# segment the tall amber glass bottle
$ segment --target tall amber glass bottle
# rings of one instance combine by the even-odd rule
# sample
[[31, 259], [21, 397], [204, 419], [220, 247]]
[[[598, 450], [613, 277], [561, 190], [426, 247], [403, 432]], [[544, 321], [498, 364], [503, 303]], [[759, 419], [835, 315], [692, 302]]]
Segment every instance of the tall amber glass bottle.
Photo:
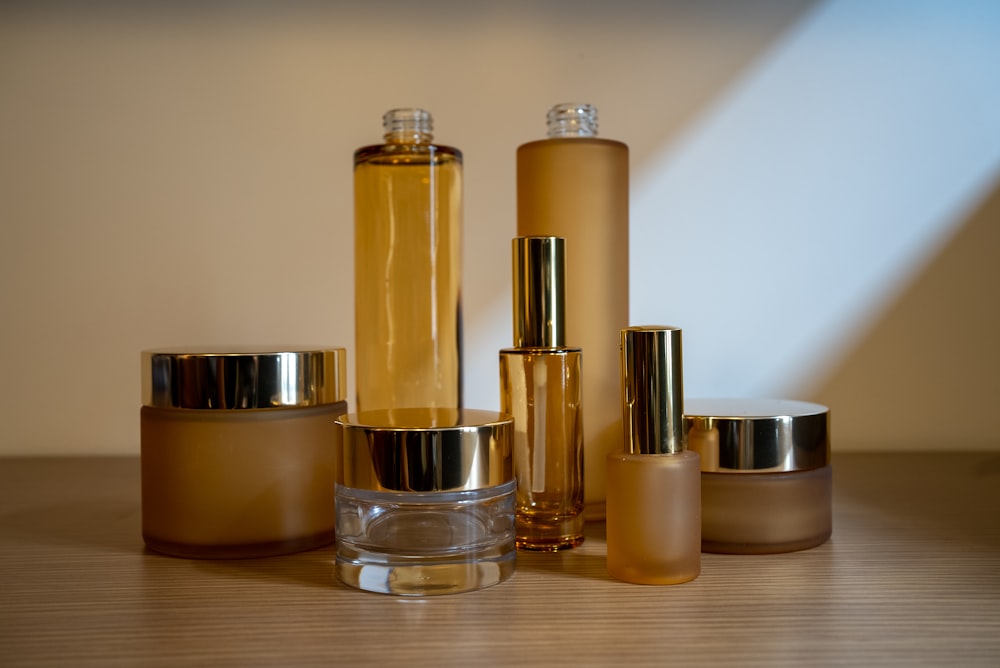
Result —
[[457, 149], [432, 143], [432, 115], [421, 109], [393, 109], [383, 116], [385, 144], [360, 147], [354, 154], [355, 263], [355, 326], [357, 411], [405, 408], [459, 408], [462, 403], [461, 378], [462, 344], [460, 296], [461, 271], [462, 153]]
[[583, 512], [584, 502], [581, 349], [565, 346], [564, 329], [564, 240], [557, 237], [528, 237], [513, 239], [513, 302], [515, 347], [500, 350], [501, 410], [514, 417], [514, 471], [518, 483], [516, 495], [516, 545], [520, 549], [554, 551], [579, 545], [583, 540]]
[[621, 449], [622, 426], [619, 405], [618, 334], [628, 323], [628, 148], [624, 143], [597, 137], [597, 109], [587, 104], [559, 104], [548, 111], [548, 138], [521, 145], [517, 151], [517, 233], [521, 236], [564, 236], [569, 253], [566, 296], [567, 338], [587, 354], [587, 372], [583, 385], [588, 407], [584, 417], [585, 441], [585, 513], [588, 519], [604, 518], [606, 454]]

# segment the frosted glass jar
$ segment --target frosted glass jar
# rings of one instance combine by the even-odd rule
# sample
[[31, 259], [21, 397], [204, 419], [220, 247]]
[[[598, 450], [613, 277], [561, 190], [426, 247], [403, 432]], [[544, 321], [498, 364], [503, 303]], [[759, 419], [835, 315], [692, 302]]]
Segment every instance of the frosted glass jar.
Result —
[[361, 589], [381, 593], [416, 596], [456, 593], [492, 586], [508, 578], [515, 569], [515, 487], [512, 454], [513, 418], [503, 413], [464, 409], [399, 409], [347, 415], [337, 420], [340, 429], [337, 438], [338, 482], [336, 487], [337, 529], [336, 575], [344, 584]]
[[334, 455], [335, 419], [346, 412], [345, 349], [301, 349], [218, 351], [175, 349], [143, 352], [143, 402], [141, 416], [142, 533], [146, 546], [158, 552], [188, 558], [232, 558], [273, 556], [314, 548], [333, 542], [335, 526], [334, 493], [336, 462]]
[[689, 449], [701, 454], [702, 550], [708, 552], [747, 554], [781, 553], [811, 548], [827, 541], [832, 532], [832, 469], [830, 465], [829, 414], [827, 407], [807, 402], [767, 399], [692, 399], [685, 402], [685, 424]]

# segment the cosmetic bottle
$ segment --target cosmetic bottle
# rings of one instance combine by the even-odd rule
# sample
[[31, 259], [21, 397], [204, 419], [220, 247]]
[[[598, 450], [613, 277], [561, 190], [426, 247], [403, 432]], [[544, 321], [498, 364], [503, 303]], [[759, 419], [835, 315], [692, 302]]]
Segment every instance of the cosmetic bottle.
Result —
[[622, 404], [626, 449], [624, 453], [608, 455], [607, 463], [607, 567], [612, 577], [638, 584], [675, 584], [692, 580], [700, 574], [701, 529], [700, 467], [698, 454], [685, 448], [682, 413], [683, 403], [681, 329], [668, 327], [632, 327], [621, 331]]
[[514, 418], [514, 469], [517, 480], [516, 537], [518, 549], [555, 551], [580, 545], [583, 540], [583, 431], [582, 418], [581, 349], [565, 346], [564, 314], [565, 244], [560, 237], [520, 237], [513, 240], [513, 295], [514, 347], [499, 351], [501, 410]]
[[346, 415], [338, 419], [335, 443], [339, 475], [336, 487], [337, 541], [336, 574], [343, 583], [362, 590], [408, 596], [424, 596], [462, 592], [494, 585], [508, 578], [514, 571], [516, 559], [514, 523], [516, 482], [513, 475], [511, 438], [514, 424], [510, 416], [492, 411], [443, 409], [398, 409]]
[[585, 515], [588, 520], [604, 518], [605, 483], [604, 468], [606, 454], [621, 449], [621, 416], [618, 407], [618, 332], [629, 325], [628, 275], [629, 153], [625, 143], [597, 137], [597, 108], [587, 104], [557, 104], [548, 111], [548, 138], [522, 144], [517, 151], [517, 235], [564, 237], [571, 254], [566, 283], [567, 340], [581, 347], [588, 357], [583, 391], [588, 407], [584, 417], [585, 445]]
[[401, 408], [459, 408], [462, 404], [461, 378], [462, 346], [460, 298], [462, 195], [462, 153], [457, 149], [433, 143], [431, 114], [421, 109], [393, 109], [383, 116], [385, 143], [358, 149], [354, 155], [356, 409], [360, 411]]
[[807, 402], [770, 399], [693, 399], [686, 402], [684, 419], [690, 448], [701, 454], [702, 504], [702, 550], [708, 552], [747, 554], [781, 553], [811, 548], [826, 542], [832, 532], [832, 469], [830, 465], [829, 414], [827, 407]]
[[141, 460], [142, 534], [148, 548], [174, 556], [197, 558], [261, 557], [310, 549], [333, 542], [335, 526], [333, 486], [335, 482], [334, 419], [347, 412], [345, 349], [231, 348], [174, 348], [145, 351], [142, 356]]

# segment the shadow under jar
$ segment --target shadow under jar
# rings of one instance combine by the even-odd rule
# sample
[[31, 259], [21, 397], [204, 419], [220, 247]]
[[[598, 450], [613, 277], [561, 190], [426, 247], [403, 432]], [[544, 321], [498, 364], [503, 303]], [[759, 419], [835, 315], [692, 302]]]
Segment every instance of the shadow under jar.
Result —
[[249, 558], [291, 553], [334, 542], [335, 418], [346, 413], [345, 352], [342, 348], [314, 350], [279, 349], [212, 350], [176, 349], [143, 352], [143, 403], [141, 417], [142, 532], [146, 545], [157, 552], [188, 558]]
[[338, 418], [337, 455], [340, 474], [336, 488], [337, 540], [336, 574], [341, 581], [350, 586], [373, 592], [413, 596], [457, 593], [491, 586], [508, 578], [515, 569], [515, 486], [512, 459], [513, 418], [503, 413], [465, 409], [401, 409], [362, 412]]
[[832, 469], [830, 465], [829, 414], [827, 407], [807, 402], [772, 399], [692, 399], [685, 402], [685, 426], [689, 448], [701, 455], [702, 550], [706, 552], [744, 554], [759, 554], [789, 552], [811, 548], [826, 542], [832, 534]]

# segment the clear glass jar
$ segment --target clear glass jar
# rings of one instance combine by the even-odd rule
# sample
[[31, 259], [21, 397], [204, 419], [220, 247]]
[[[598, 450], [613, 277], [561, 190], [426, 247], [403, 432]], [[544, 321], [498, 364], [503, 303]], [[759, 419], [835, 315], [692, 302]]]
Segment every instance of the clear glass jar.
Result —
[[516, 482], [513, 477], [511, 444], [513, 421], [507, 414], [486, 411], [415, 409], [367, 412], [338, 419], [337, 451], [339, 475], [336, 487], [337, 537], [336, 576], [348, 586], [380, 593], [415, 596], [457, 593], [486, 587], [504, 581], [513, 573], [516, 561], [514, 521]]
[[505, 580], [514, 570], [515, 560], [512, 548], [515, 480], [492, 488], [455, 492], [430, 493], [426, 492], [392, 493], [337, 487], [337, 575], [347, 584], [370, 591], [404, 595], [424, 595], [454, 593], [487, 587]]

